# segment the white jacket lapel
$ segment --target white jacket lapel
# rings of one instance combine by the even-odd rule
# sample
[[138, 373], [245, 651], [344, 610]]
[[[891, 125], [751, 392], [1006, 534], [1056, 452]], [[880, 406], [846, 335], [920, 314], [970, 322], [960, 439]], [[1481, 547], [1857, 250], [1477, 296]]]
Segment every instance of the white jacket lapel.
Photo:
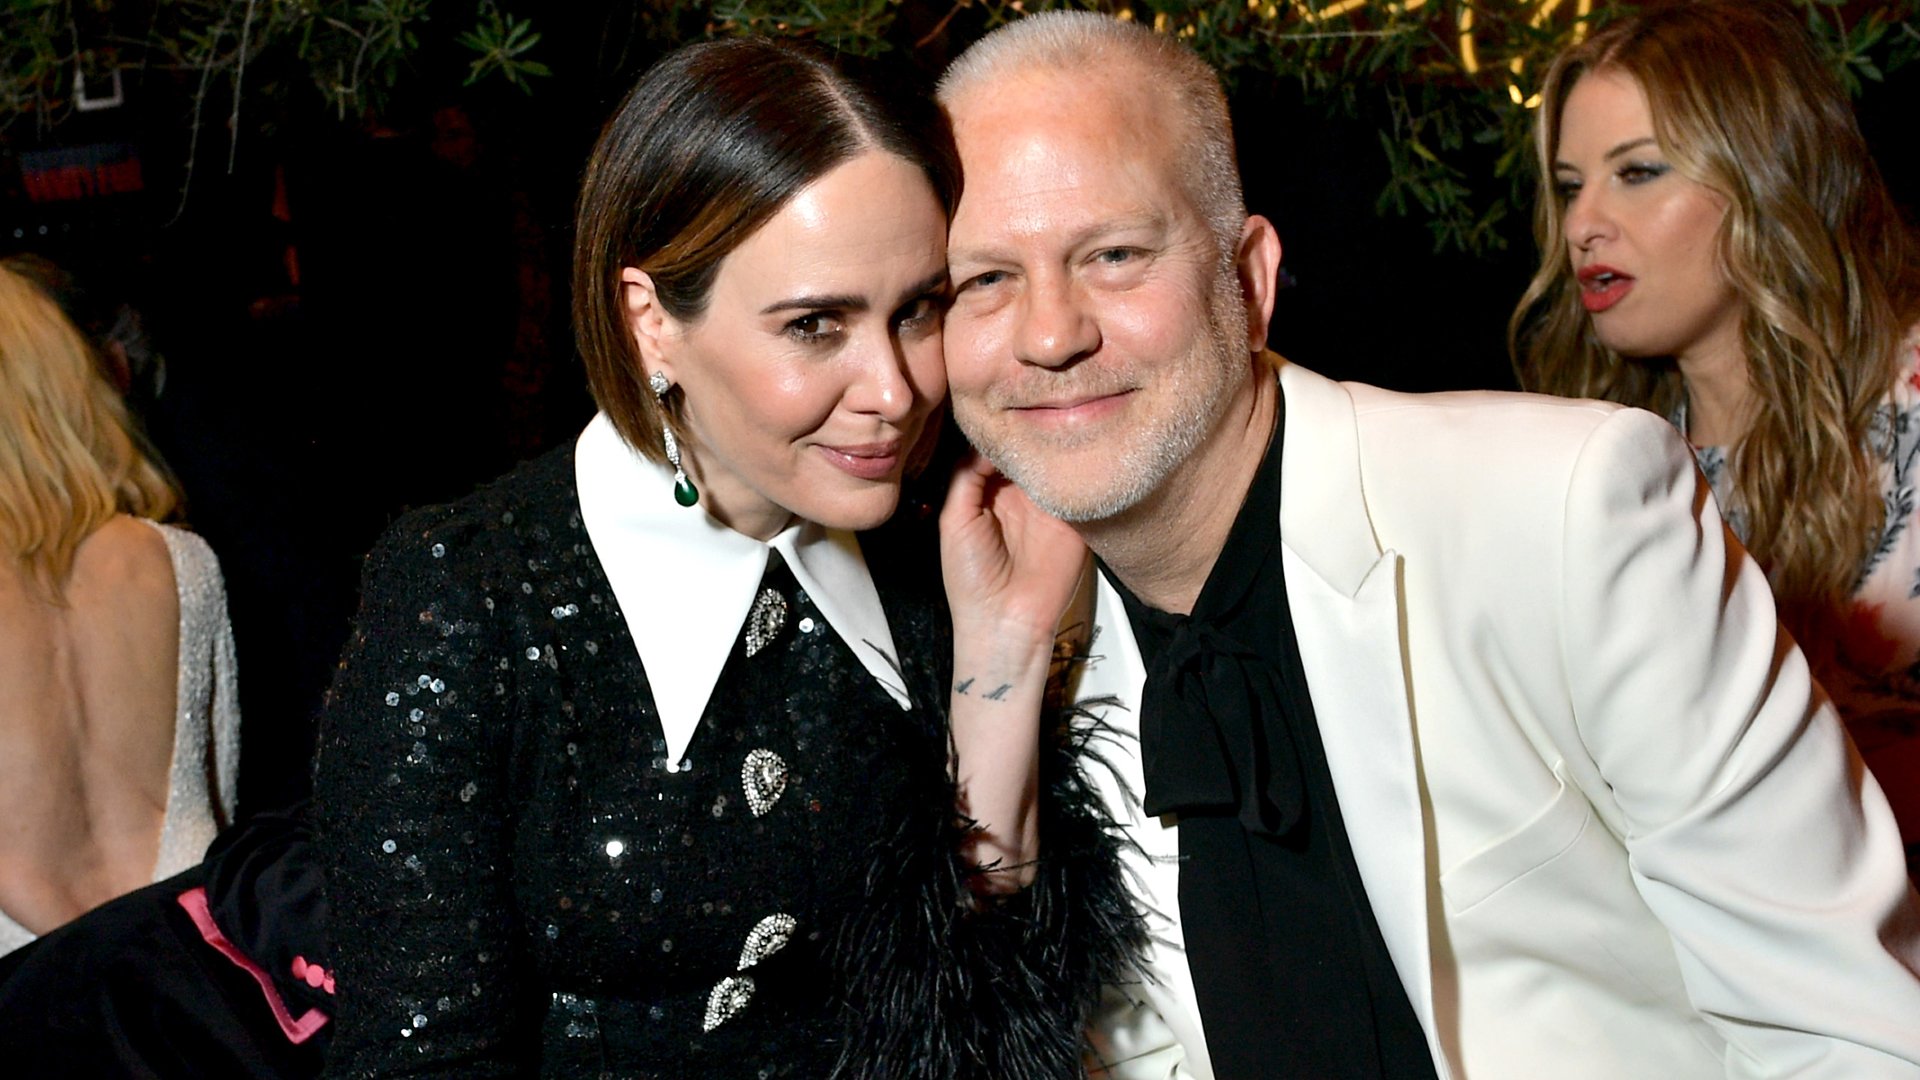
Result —
[[1381, 549], [1373, 533], [1362, 489], [1356, 419], [1350, 395], [1338, 384], [1287, 364], [1280, 374], [1286, 409], [1282, 469], [1282, 552], [1288, 599], [1315, 713], [1354, 858], [1382, 936], [1429, 1041], [1443, 1080], [1447, 1072], [1437, 1013], [1451, 1023], [1452, 997], [1434, 986], [1429, 921], [1437, 910], [1429, 893], [1437, 880], [1419, 771], [1402, 630], [1402, 596], [1398, 554]]

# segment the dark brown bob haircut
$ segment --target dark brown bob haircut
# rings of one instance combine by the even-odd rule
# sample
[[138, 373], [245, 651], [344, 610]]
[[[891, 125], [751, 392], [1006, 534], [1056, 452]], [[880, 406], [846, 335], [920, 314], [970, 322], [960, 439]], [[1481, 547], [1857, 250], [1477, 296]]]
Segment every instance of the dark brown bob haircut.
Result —
[[950, 218], [957, 197], [959, 170], [947, 122], [924, 90], [863, 60], [834, 56], [795, 42], [743, 38], [694, 43], [671, 52], [646, 72], [605, 126], [589, 160], [576, 215], [573, 299], [575, 332], [594, 398], [629, 444], [652, 460], [662, 460], [660, 425], [672, 422], [679, 391], [670, 394], [666, 411], [647, 387], [622, 296], [621, 270], [633, 266], [650, 274], [663, 310], [681, 321], [697, 320], [705, 310], [720, 263], [804, 188], [868, 149], [884, 150], [920, 168]]

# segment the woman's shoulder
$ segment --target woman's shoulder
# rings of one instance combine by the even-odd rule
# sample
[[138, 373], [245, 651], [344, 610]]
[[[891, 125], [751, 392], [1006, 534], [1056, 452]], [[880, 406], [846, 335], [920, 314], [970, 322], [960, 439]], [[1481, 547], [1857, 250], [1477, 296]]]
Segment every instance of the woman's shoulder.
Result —
[[[187, 553], [190, 558], [213, 557], [212, 549], [204, 538], [187, 526], [120, 514], [113, 523], [131, 532], [143, 532], [158, 538], [170, 552]], [[145, 528], [135, 528], [136, 524]]]
[[1901, 339], [1892, 361], [1893, 381], [1882, 408], [1882, 412], [1896, 412], [1920, 409], [1920, 324], [1915, 324]]
[[412, 509], [393, 521], [369, 554], [368, 575], [401, 566], [418, 566], [432, 571], [435, 576], [482, 571], [491, 566], [509, 567], [523, 560], [525, 548], [551, 536], [556, 527], [579, 527], [579, 508], [574, 483], [572, 442], [523, 463], [458, 500]]
[[1916, 325], [1904, 336], [1894, 359], [1892, 385], [1871, 416], [1866, 434], [1868, 452], [1887, 470], [1889, 482], [1903, 482], [1916, 455], [1920, 450], [1920, 325]]
[[192, 533], [121, 513], [108, 520], [85, 539], [76, 550], [68, 587], [95, 587], [105, 595], [124, 590], [138, 591], [143, 589], [170, 592], [175, 588], [176, 564], [204, 553], [204, 558], [211, 559], [211, 550]]
[[220, 584], [221, 574], [218, 557], [207, 540], [189, 528], [143, 518], [127, 518], [146, 527], [140, 531], [151, 534], [161, 542], [170, 559], [176, 581], [182, 592], [198, 591], [204, 583]]

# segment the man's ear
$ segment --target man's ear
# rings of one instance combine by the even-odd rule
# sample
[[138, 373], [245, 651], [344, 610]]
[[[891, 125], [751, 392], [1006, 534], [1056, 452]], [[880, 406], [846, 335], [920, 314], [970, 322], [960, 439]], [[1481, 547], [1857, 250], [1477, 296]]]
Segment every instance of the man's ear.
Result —
[[1248, 348], [1257, 354], [1265, 349], [1274, 304], [1282, 252], [1281, 242], [1273, 225], [1261, 215], [1251, 215], [1246, 220], [1236, 254], [1235, 265], [1248, 315]]
[[670, 382], [678, 382], [672, 369], [671, 351], [666, 344], [679, 332], [678, 322], [661, 306], [655, 286], [649, 274], [635, 267], [624, 267], [620, 274], [622, 297], [628, 327], [641, 357], [643, 381], [657, 371], [665, 375]]

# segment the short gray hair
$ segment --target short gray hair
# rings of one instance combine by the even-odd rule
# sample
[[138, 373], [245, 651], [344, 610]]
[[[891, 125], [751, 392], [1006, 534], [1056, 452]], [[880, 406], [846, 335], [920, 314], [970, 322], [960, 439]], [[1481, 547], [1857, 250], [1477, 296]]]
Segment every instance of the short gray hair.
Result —
[[1224, 258], [1233, 259], [1247, 217], [1226, 98], [1215, 69], [1179, 42], [1136, 23], [1085, 10], [1052, 10], [1020, 18], [985, 35], [951, 63], [939, 81], [936, 97], [949, 110], [964, 95], [1028, 71], [1049, 69], [1074, 74], [1134, 63], [1153, 79], [1155, 94], [1171, 101], [1176, 136], [1191, 149], [1181, 157], [1181, 176], [1189, 194], [1215, 234]]

